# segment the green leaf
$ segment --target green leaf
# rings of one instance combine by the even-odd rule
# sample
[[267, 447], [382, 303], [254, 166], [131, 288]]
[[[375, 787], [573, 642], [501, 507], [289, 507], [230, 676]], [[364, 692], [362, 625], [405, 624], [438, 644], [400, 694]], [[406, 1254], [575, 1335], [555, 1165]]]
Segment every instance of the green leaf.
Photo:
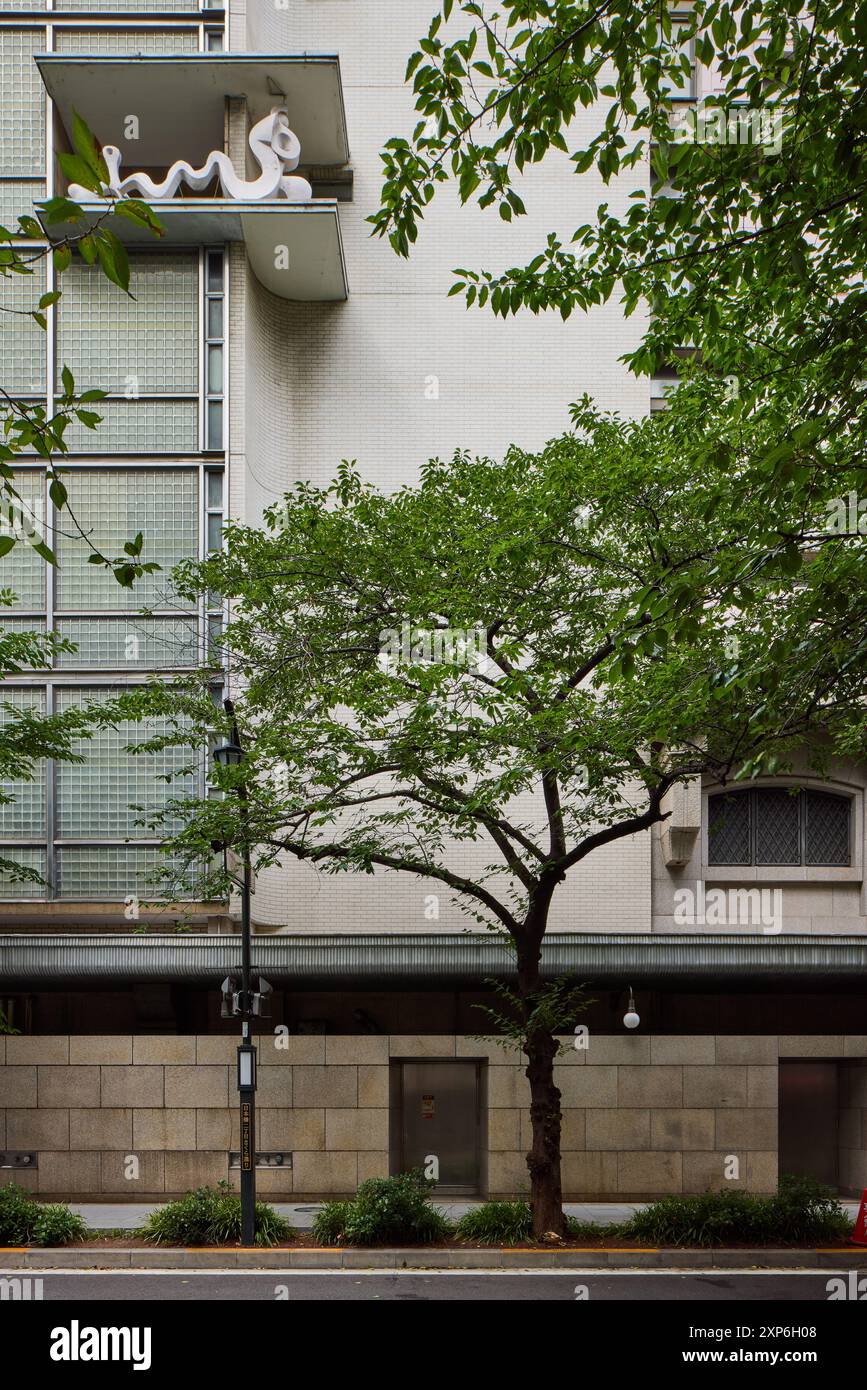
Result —
[[127, 292], [129, 288], [130, 270], [127, 252], [117, 237], [106, 228], [101, 228], [97, 235], [97, 251], [102, 268], [108, 279]]
[[139, 225], [145, 226], [157, 236], [164, 236], [164, 227], [147, 204], [139, 200], [123, 198], [117, 200], [114, 204], [114, 212]]
[[57, 156], [58, 162], [64, 175], [70, 184], [74, 183], [94, 192], [97, 197], [102, 193], [102, 181], [82, 156], [59, 152]]
[[54, 553], [48, 545], [43, 541], [30, 538], [30, 543], [33, 549], [45, 560], [52, 565], [56, 565], [56, 558]]
[[51, 501], [58, 509], [62, 509], [66, 506], [68, 499], [67, 489], [60, 479], [55, 477], [51, 482], [49, 488], [49, 493]]
[[94, 137], [86, 123], [77, 111], [73, 111], [72, 142], [75, 149], [86, 165], [99, 185], [108, 183], [108, 171], [101, 153], [98, 148]]

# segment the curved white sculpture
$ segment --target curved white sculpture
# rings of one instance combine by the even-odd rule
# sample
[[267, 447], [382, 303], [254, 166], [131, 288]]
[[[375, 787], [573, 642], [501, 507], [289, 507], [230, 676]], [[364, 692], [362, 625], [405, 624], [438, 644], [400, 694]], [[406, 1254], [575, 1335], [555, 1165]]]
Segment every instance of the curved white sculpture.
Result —
[[[253, 126], [248, 142], [261, 171], [261, 176], [252, 182], [239, 178], [227, 155], [219, 151], [212, 152], [203, 167], [196, 169], [183, 160], [173, 163], [162, 183], [156, 183], [142, 171], [122, 178], [120, 171], [122, 156], [119, 149], [111, 145], [104, 146], [102, 152], [109, 174], [108, 188], [117, 196], [134, 195], [149, 201], [173, 197], [182, 183], [197, 191], [203, 189], [217, 176], [224, 196], [245, 201], [259, 201], [280, 197], [295, 203], [308, 202], [312, 197], [312, 187], [306, 179], [289, 174], [300, 162], [300, 141], [289, 127], [286, 107], [275, 106], [268, 115]], [[74, 201], [92, 201], [95, 195], [93, 191], [77, 184], [71, 184], [67, 194]]]

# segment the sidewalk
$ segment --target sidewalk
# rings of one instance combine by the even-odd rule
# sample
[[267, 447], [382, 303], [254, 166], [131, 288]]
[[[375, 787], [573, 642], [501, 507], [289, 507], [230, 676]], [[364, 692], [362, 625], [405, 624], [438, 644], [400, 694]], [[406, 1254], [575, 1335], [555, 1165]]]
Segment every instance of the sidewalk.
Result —
[[[69, 1206], [83, 1217], [89, 1228], [96, 1230], [114, 1229], [133, 1230], [142, 1225], [151, 1212], [158, 1209], [159, 1203], [80, 1203], [70, 1202]], [[606, 1225], [626, 1220], [634, 1212], [643, 1208], [647, 1203], [564, 1203], [566, 1214], [582, 1221]], [[270, 1205], [297, 1231], [311, 1230], [315, 1215], [323, 1203], [304, 1203], [298, 1204], [275, 1202]], [[456, 1222], [464, 1213], [481, 1204], [480, 1200], [435, 1203], [450, 1221]], [[860, 1206], [858, 1200], [842, 1200], [840, 1204], [854, 1222]]]
[[[151, 1212], [158, 1209], [159, 1203], [71, 1203], [70, 1208], [82, 1216], [89, 1228], [96, 1230], [114, 1229], [133, 1230], [142, 1225]], [[583, 1221], [606, 1224], [623, 1221], [645, 1204], [637, 1203], [566, 1203], [564, 1208], [567, 1214]], [[273, 1202], [274, 1209], [295, 1229], [301, 1231], [311, 1229], [315, 1215], [323, 1203], [296, 1203]], [[450, 1221], [456, 1221], [466, 1212], [482, 1202], [469, 1200], [435, 1203]]]

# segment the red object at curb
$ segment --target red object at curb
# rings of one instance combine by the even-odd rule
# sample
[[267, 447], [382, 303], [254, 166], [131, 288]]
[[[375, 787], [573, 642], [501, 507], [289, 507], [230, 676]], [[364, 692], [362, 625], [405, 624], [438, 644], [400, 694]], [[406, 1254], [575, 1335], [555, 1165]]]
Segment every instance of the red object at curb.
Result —
[[850, 1243], [867, 1246], [867, 1189], [863, 1189], [861, 1203], [853, 1232], [850, 1238]]

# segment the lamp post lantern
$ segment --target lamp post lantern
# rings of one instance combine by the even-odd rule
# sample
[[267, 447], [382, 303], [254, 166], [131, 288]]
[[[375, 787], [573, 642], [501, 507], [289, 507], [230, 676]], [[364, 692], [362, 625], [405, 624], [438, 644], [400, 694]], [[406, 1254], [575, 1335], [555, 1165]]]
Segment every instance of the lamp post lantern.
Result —
[[[241, 1241], [244, 1246], [253, 1246], [255, 1233], [255, 1175], [256, 1153], [255, 1100], [257, 1069], [257, 1050], [250, 1037], [250, 1021], [254, 1013], [262, 1014], [262, 995], [253, 994], [251, 982], [251, 936], [250, 901], [252, 884], [246, 783], [242, 779], [236, 787], [242, 832], [240, 845], [243, 869], [241, 887], [241, 930], [242, 942], [241, 991], [234, 994], [234, 982], [227, 978], [224, 984], [224, 1015], [241, 1017], [241, 1043], [238, 1049], [237, 1079], [240, 1107]], [[233, 721], [231, 741], [213, 750], [214, 759], [222, 767], [239, 767], [244, 759], [233, 703], [226, 698], [224, 708]]]

